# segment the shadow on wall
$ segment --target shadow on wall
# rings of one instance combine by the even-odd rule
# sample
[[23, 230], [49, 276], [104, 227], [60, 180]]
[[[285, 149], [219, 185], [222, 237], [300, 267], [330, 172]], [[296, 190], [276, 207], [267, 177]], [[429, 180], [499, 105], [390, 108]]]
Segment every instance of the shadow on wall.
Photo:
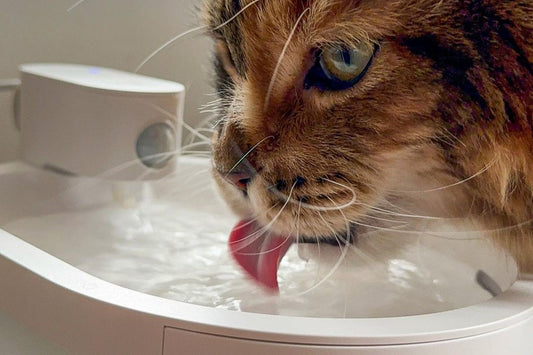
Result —
[[[39, 62], [53, 62], [74, 63], [103, 66], [132, 72], [154, 50], [178, 34], [199, 25], [199, 18], [195, 9], [203, 0], [159, 0], [154, 2], [143, 0], [85, 0], [70, 11], [66, 11], [76, 4], [78, 0], [54, 0], [44, 1], [22, 0], [1, 0], [0, 5], [0, 44], [3, 54], [0, 58], [0, 79], [18, 77], [18, 65], [22, 63]], [[138, 73], [180, 82], [185, 85], [187, 92], [184, 118], [188, 124], [195, 125], [207, 116], [198, 112], [201, 105], [212, 100], [209, 74], [210, 40], [199, 31], [184, 37], [156, 55]], [[18, 133], [13, 122], [12, 104], [13, 92], [0, 92], [0, 162], [17, 158]]]

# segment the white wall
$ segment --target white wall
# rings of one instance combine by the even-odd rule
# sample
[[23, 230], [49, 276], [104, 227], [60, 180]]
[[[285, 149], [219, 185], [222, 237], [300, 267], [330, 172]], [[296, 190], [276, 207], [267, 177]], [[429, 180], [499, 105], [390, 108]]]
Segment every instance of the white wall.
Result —
[[[78, 0], [0, 0], [0, 79], [18, 77], [17, 66], [22, 63], [35, 62], [64, 62], [104, 66], [132, 72], [142, 60], [156, 48], [177, 34], [200, 24], [195, 8], [203, 0], [86, 0], [70, 12], [66, 10]], [[186, 122], [194, 124], [206, 115], [199, 114], [199, 105], [212, 100], [209, 74], [210, 50], [211, 42], [199, 31], [178, 41], [155, 57], [142, 69], [140, 73], [183, 83], [187, 89], [185, 116]], [[18, 150], [18, 134], [13, 123], [12, 106], [12, 93], [0, 92], [0, 162], [17, 158]]]

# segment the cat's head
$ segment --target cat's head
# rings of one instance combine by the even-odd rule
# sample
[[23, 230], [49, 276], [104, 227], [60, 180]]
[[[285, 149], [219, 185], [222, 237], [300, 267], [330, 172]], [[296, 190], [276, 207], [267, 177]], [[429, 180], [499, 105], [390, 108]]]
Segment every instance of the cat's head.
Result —
[[484, 188], [501, 189], [506, 183], [495, 176], [474, 189], [468, 182], [448, 188], [464, 178], [475, 184], [473, 176], [490, 168], [502, 170], [509, 165], [507, 153], [498, 146], [498, 136], [524, 130], [523, 116], [531, 99], [527, 86], [531, 79], [518, 79], [527, 73], [527, 58], [502, 16], [505, 10], [494, 1], [494, 7], [484, 6], [482, 1], [294, 0], [210, 0], [206, 10], [208, 26], [216, 42], [216, 86], [219, 96], [219, 118], [212, 144], [214, 175], [222, 194], [233, 209], [244, 218], [254, 218], [274, 232], [309, 238], [333, 238], [347, 233], [351, 226], [375, 225], [408, 205], [418, 207], [417, 213], [445, 216], [459, 215], [472, 208]]

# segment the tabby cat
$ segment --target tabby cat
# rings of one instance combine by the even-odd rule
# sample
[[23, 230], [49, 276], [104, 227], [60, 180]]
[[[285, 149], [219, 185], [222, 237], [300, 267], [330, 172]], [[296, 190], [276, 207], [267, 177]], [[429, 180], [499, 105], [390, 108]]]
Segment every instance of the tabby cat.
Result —
[[[471, 220], [461, 235], [466, 236], [473, 230], [482, 230], [515, 257], [522, 271], [533, 272], [533, 72], [533, 2], [528, 0], [210, 0], [205, 5], [206, 24], [216, 43], [216, 87], [219, 97], [219, 116], [212, 144], [214, 177], [223, 197], [243, 221], [238, 225], [257, 241], [264, 231], [293, 240], [338, 243], [356, 241], [358, 235], [380, 228], [391, 228], [387, 221], [397, 219], [405, 222], [398, 230], [414, 230], [421, 220]], [[261, 265], [247, 265], [247, 270], [257, 278]], [[276, 255], [278, 262], [283, 250]]]

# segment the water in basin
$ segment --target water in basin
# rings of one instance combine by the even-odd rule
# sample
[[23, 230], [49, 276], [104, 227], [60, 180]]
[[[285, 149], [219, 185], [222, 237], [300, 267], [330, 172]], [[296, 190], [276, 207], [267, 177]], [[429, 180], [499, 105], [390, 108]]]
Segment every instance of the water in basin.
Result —
[[[138, 291], [183, 302], [238, 311], [304, 316], [333, 317], [376, 317], [409, 315], [435, 312], [467, 306], [490, 299], [492, 295], [475, 282], [481, 269], [505, 291], [517, 276], [514, 262], [482, 238], [440, 238], [428, 235], [397, 235], [392, 232], [377, 233], [360, 240], [357, 246], [348, 246], [346, 257], [338, 262], [343, 251], [339, 246], [308, 244], [293, 245], [282, 262], [279, 273], [280, 295], [273, 295], [251, 282], [231, 259], [227, 251], [227, 237], [236, 220], [216, 196], [209, 177], [207, 159], [182, 157], [177, 174], [153, 183], [118, 184], [107, 181], [60, 176], [54, 173], [31, 168], [21, 163], [2, 166], [0, 170], [0, 221], [2, 228], [84, 271], [107, 281]], [[453, 226], [439, 226], [445, 229], [453, 230]]]

